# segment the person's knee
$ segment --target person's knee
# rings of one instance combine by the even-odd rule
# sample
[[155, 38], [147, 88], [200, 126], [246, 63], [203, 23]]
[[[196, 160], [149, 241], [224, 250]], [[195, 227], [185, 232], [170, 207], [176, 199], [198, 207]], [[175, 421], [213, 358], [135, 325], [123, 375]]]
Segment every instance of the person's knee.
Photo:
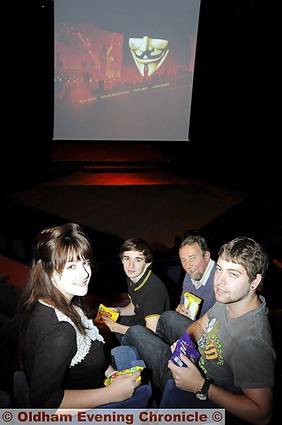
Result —
[[129, 327], [125, 335], [124, 336], [124, 340], [123, 344], [136, 346], [135, 345], [136, 343], [144, 333], [145, 329], [144, 326], [140, 325], [134, 325]]
[[187, 318], [174, 311], [167, 311], [162, 313], [159, 320], [157, 325], [156, 332], [160, 338], [162, 338], [166, 343], [170, 345], [184, 333], [187, 327], [186, 322]]
[[176, 313], [175, 311], [166, 311], [162, 313], [159, 320], [162, 323], [170, 323], [175, 319]]
[[162, 313], [159, 319], [157, 326], [157, 333], [158, 331], [159, 330], [164, 330], [168, 328], [171, 324], [175, 322], [175, 318], [176, 312], [174, 311], [166, 311]]

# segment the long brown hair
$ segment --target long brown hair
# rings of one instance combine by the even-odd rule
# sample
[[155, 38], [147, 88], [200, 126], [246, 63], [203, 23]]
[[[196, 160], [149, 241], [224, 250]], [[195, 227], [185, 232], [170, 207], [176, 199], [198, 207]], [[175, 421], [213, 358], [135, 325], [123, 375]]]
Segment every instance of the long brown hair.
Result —
[[21, 322], [21, 327], [24, 329], [31, 315], [35, 303], [40, 299], [59, 310], [71, 319], [80, 332], [85, 333], [85, 328], [82, 323], [79, 315], [73, 305], [79, 305], [87, 315], [87, 311], [80, 297], [74, 297], [70, 303], [54, 285], [51, 280], [55, 271], [61, 274], [66, 263], [70, 261], [75, 261], [84, 259], [89, 260], [92, 258], [92, 250], [90, 242], [88, 238], [80, 226], [74, 223], [68, 223], [60, 226], [49, 228], [44, 230], [37, 236], [33, 260], [27, 284], [20, 304]]

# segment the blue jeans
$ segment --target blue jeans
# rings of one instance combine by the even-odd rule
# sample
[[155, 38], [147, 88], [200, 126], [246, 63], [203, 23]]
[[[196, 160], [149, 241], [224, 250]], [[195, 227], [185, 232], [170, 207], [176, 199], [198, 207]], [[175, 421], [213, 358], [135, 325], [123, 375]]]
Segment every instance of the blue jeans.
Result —
[[178, 338], [184, 334], [187, 328], [193, 321], [190, 319], [175, 311], [167, 311], [162, 313], [158, 322], [156, 330], [157, 335], [164, 340], [167, 344], [172, 345]]
[[147, 368], [151, 370], [153, 384], [160, 389], [163, 390], [165, 386], [167, 379], [171, 377], [171, 373], [167, 367], [168, 361], [171, 354], [170, 345], [178, 339], [184, 333], [191, 322], [191, 320], [180, 314], [173, 311], [167, 311], [162, 313], [158, 322], [156, 333], [141, 325], [135, 325], [130, 327], [123, 338], [122, 344], [134, 346], [137, 350], [139, 355], [139, 358], [144, 360]]
[[170, 377], [170, 372], [167, 366], [168, 360], [170, 356], [170, 346], [167, 344], [153, 332], [144, 326], [139, 325], [135, 325], [130, 327], [124, 336], [123, 344], [128, 345], [133, 345], [137, 350], [140, 358], [144, 360], [146, 366], [150, 371], [153, 384], [160, 389], [164, 388], [167, 378]]

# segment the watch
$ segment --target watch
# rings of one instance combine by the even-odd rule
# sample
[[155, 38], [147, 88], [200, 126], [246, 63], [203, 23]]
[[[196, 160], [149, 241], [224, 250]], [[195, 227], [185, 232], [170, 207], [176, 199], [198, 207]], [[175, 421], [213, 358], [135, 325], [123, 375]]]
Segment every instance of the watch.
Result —
[[208, 379], [210, 378], [205, 378], [204, 384], [203, 385], [201, 389], [195, 393], [195, 396], [200, 400], [207, 400], [208, 398], [208, 392], [209, 388], [213, 381], [214, 380]]

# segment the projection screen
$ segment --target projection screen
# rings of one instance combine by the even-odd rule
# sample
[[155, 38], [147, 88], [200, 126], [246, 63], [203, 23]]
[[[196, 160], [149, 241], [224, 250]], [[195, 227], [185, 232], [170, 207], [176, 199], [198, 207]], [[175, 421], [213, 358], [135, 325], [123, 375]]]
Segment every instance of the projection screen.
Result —
[[200, 4], [199, 0], [54, 0], [54, 55], [54, 140], [132, 140], [151, 141], [188, 140], [191, 104]]

